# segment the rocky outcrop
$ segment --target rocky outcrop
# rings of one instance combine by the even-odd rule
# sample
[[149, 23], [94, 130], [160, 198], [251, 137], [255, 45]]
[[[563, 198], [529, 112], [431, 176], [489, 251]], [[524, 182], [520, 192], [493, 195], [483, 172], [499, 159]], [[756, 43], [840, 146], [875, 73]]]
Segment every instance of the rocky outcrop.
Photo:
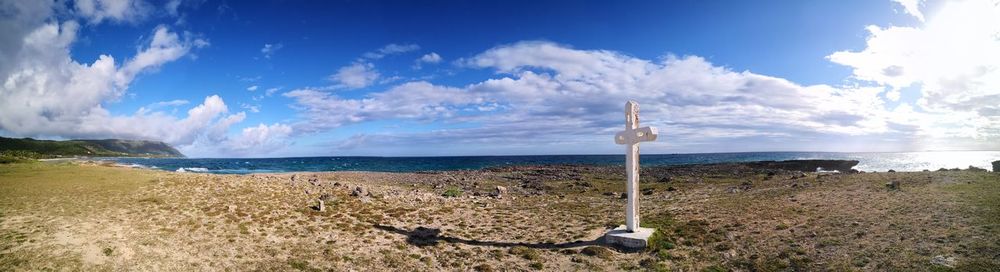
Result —
[[756, 169], [776, 169], [792, 171], [815, 172], [820, 170], [827, 171], [837, 171], [843, 173], [848, 173], [857, 172], [852, 168], [860, 162], [856, 160], [789, 160], [787, 161], [763, 161], [746, 163], [749, 167]]
[[992, 171], [995, 172], [1000, 172], [1000, 160], [997, 160], [992, 162]]

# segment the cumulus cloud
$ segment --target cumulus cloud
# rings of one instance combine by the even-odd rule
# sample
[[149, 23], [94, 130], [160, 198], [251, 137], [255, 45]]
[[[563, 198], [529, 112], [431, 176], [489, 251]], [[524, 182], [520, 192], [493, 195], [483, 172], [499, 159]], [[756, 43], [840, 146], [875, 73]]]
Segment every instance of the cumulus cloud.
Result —
[[290, 126], [278, 123], [270, 125], [260, 124], [255, 127], [248, 127], [243, 129], [240, 134], [226, 141], [222, 146], [224, 150], [222, 153], [240, 156], [261, 156], [282, 148], [288, 145], [289, 137], [293, 131]]
[[499, 76], [460, 87], [441, 86], [425, 82], [410, 82], [357, 99], [345, 99], [320, 90], [302, 89], [284, 94], [296, 101], [295, 106], [305, 120], [295, 125], [296, 131], [305, 132], [329, 130], [346, 124], [376, 120], [411, 120], [428, 122], [475, 123], [476, 127], [403, 135], [360, 136], [349, 141], [381, 141], [383, 145], [393, 146], [388, 141], [405, 139], [407, 144], [417, 141], [451, 141], [455, 143], [479, 143], [483, 141], [506, 146], [522, 144], [564, 141], [568, 139], [583, 143], [603, 143], [601, 136], [612, 135], [620, 126], [623, 100], [633, 99], [641, 101], [644, 120], [669, 130], [673, 139], [690, 139], [748, 137], [779, 137], [802, 133], [818, 132], [846, 135], [887, 132], [891, 130], [882, 112], [883, 102], [878, 98], [879, 88], [842, 88], [825, 85], [804, 86], [779, 78], [732, 70], [714, 65], [697, 56], [667, 56], [658, 60], [645, 60], [606, 50], [581, 50], [549, 42], [528, 41], [497, 47], [458, 62], [467, 67], [493, 69]]
[[380, 75], [372, 63], [364, 62], [356, 62], [350, 65], [342, 67], [335, 73], [328, 78], [335, 83], [335, 88], [344, 88], [355, 89], [369, 86], [376, 82]]
[[[211, 146], [215, 143], [228, 143], [227, 132], [231, 126], [244, 120], [245, 112], [231, 113], [222, 98], [216, 95], [207, 96], [202, 103], [189, 109], [184, 116], [178, 117], [159, 110], [165, 107], [176, 107], [188, 104], [186, 100], [157, 102], [141, 108], [131, 115], [116, 115], [105, 109], [105, 105], [120, 99], [136, 77], [159, 69], [165, 64], [179, 59], [197, 48], [207, 46], [208, 42], [190, 34], [175, 32], [163, 25], [155, 27], [144, 43], [136, 49], [135, 55], [120, 62], [110, 55], [100, 55], [92, 63], [79, 62], [71, 57], [70, 50], [82, 26], [72, 20], [61, 22], [53, 17], [54, 4], [46, 1], [0, 1], [0, 9], [7, 15], [0, 19], [0, 46], [0, 83], [0, 128], [6, 135], [17, 136], [72, 138], [117, 138], [159, 140], [184, 148], [200, 145]], [[142, 5], [131, 1], [79, 1], [76, 6], [80, 16], [88, 16], [94, 24], [105, 20], [122, 21], [132, 20], [134, 14], [126, 9]]]
[[[892, 26], [888, 27], [870, 26], [866, 47], [858, 52], [842, 51], [831, 54], [828, 58], [833, 62], [853, 68], [854, 78], [888, 88], [887, 98], [896, 99], [903, 88], [913, 86], [919, 99], [911, 109], [919, 118], [910, 122], [923, 135], [988, 139], [997, 137], [997, 129], [1000, 125], [1000, 61], [1000, 8], [995, 1], [969, 1], [944, 2], [937, 11], [920, 26]], [[916, 9], [909, 14], [923, 18], [915, 1], [903, 5]]]
[[441, 63], [442, 59], [437, 53], [432, 52], [427, 54], [426, 54], [419, 58], [415, 60], [414, 67], [416, 69], [422, 69], [422, 64], [426, 63], [431, 64]]
[[151, 9], [150, 5], [144, 1], [140, 0], [75, 0], [75, 9], [77, 14], [95, 24], [108, 20], [116, 22], [136, 22], [146, 17], [149, 13]]

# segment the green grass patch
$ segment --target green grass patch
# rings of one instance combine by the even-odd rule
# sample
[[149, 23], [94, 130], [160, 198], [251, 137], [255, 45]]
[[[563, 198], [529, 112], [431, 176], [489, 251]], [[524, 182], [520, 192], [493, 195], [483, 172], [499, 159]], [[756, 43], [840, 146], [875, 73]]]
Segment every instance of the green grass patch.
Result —
[[451, 187], [444, 192], [443, 191], [442, 196], [447, 197], [460, 197], [462, 194], [463, 193], [461, 189], [456, 187]]

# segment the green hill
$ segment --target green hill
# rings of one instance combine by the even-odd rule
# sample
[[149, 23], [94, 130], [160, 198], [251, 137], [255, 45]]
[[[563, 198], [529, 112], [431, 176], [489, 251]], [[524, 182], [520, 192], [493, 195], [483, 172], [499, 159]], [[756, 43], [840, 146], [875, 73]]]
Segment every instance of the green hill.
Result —
[[20, 139], [0, 137], [0, 151], [13, 151], [17, 150], [34, 152], [45, 156], [56, 157], [65, 156], [114, 157], [185, 157], [178, 150], [165, 143], [157, 141], [129, 140], [110, 139], [98, 140], [68, 140], [64, 141], [38, 140], [27, 138]]

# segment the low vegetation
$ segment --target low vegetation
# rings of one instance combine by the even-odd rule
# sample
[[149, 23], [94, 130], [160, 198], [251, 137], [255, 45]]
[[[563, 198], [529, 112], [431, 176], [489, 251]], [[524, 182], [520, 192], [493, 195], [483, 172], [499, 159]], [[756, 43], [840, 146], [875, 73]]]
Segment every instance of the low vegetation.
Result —
[[46, 158], [83, 156], [88, 157], [184, 157], [181, 153], [172, 147], [162, 142], [154, 141], [128, 140], [109, 139], [103, 140], [69, 140], [63, 141], [41, 140], [26, 138], [21, 139], [0, 137], [0, 151], [9, 151], [32, 152]]

